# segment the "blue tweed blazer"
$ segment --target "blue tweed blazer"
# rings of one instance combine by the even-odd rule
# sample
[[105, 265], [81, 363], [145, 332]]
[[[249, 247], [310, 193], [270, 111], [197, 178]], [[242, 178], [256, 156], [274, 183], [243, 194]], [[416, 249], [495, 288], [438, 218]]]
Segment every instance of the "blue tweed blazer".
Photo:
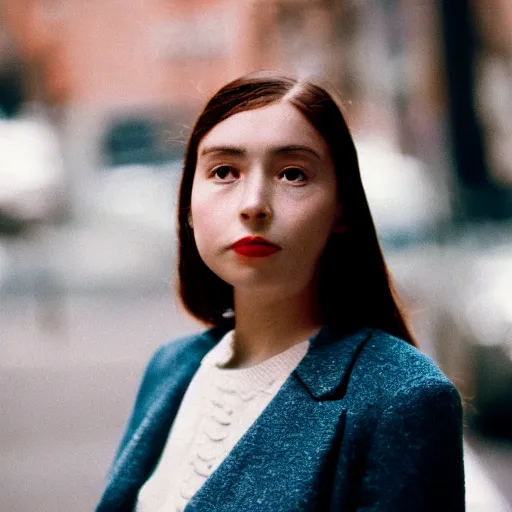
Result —
[[[381, 331], [366, 328], [342, 337], [325, 326], [312, 340], [308, 352], [267, 407], [187, 505], [185, 512], [304, 512], [308, 511], [371, 512], [458, 512], [465, 510], [462, 438], [462, 408], [458, 392], [430, 359], [409, 344]], [[221, 338], [226, 331], [216, 328], [200, 334], [179, 339], [163, 346], [155, 353], [145, 372], [132, 415], [110, 471], [108, 481], [96, 512], [133, 511], [138, 491], [157, 464], [184, 393], [203, 357]]]

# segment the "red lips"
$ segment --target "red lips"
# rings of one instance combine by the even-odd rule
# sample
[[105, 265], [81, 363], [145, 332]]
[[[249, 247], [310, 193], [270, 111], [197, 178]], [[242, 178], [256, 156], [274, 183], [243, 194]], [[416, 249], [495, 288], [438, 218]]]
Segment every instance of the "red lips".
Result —
[[280, 247], [261, 237], [255, 236], [245, 237], [239, 240], [230, 247], [238, 254], [249, 257], [264, 257], [273, 254], [281, 249]]

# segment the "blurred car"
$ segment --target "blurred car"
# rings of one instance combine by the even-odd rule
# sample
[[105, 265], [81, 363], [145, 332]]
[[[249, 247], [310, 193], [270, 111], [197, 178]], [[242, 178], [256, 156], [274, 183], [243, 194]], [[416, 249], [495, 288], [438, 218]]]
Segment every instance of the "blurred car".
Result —
[[163, 121], [152, 115], [127, 115], [119, 119], [115, 119], [107, 128], [102, 141], [102, 149], [109, 168], [120, 166], [130, 166], [137, 165], [156, 166], [166, 163], [173, 157], [170, 143], [164, 139], [166, 131], [163, 125]]
[[12, 119], [10, 120], [0, 119], [0, 229], [6, 232], [17, 232], [34, 223], [49, 219], [55, 214], [63, 197], [64, 181], [62, 161], [57, 137], [50, 125], [37, 118]]
[[383, 138], [372, 136], [356, 138], [356, 144], [362, 181], [379, 237], [385, 248], [412, 244], [429, 240], [436, 236], [440, 226], [448, 220], [451, 214], [449, 189], [434, 172], [419, 159], [407, 154], [402, 154]]
[[[451, 279], [447, 277], [453, 289], [450, 302], [444, 305], [438, 325], [438, 341], [441, 366], [452, 380], [457, 383], [467, 401], [466, 414], [471, 425], [487, 433], [503, 435], [512, 439], [512, 242], [495, 242], [474, 247], [465, 253], [466, 262], [461, 262], [461, 252], [454, 254]], [[465, 270], [457, 270], [456, 264], [462, 264]], [[489, 234], [482, 233], [482, 239], [488, 238]]]
[[106, 127], [101, 139], [101, 157], [103, 164], [94, 175], [89, 192], [89, 203], [92, 207], [96, 216], [130, 222], [148, 229], [170, 234], [174, 233], [176, 196], [181, 173], [183, 148], [171, 144], [168, 138], [172, 130], [167, 126], [168, 120], [150, 112], [142, 113], [138, 112], [117, 117]]
[[135, 225], [141, 225], [148, 229], [158, 230], [173, 235], [175, 230], [175, 212], [179, 182], [181, 175], [181, 161], [174, 161], [161, 164], [147, 165], [133, 164], [106, 168], [96, 175], [90, 191], [91, 196], [90, 200], [95, 209], [95, 214], [101, 218], [115, 218], [129, 222]]

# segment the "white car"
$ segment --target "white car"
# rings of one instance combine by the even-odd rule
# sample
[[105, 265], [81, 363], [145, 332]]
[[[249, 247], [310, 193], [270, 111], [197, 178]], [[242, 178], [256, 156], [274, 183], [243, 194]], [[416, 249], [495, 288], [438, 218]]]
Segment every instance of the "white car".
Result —
[[56, 210], [59, 200], [63, 198], [64, 182], [63, 168], [59, 142], [57, 136], [50, 124], [41, 119], [35, 118], [23, 118], [12, 120], [0, 119], [0, 216], [15, 224], [24, 225], [50, 218]]

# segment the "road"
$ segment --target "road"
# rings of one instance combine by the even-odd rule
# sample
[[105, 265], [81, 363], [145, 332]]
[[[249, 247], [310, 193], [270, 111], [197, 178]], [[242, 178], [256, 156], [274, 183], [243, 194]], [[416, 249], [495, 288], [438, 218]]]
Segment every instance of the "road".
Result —
[[[151, 354], [162, 342], [202, 328], [182, 311], [176, 302], [170, 284], [173, 280], [172, 241], [163, 236], [121, 226], [86, 226], [80, 231], [48, 231], [28, 243], [8, 242], [6, 252], [15, 279], [0, 279], [0, 489], [0, 510], [12, 512], [92, 511], [103, 488], [105, 475], [129, 413], [144, 366]], [[509, 512], [512, 508], [512, 445], [479, 438], [469, 432], [466, 438], [466, 462], [469, 512]], [[426, 345], [422, 349], [429, 353], [433, 348]]]

